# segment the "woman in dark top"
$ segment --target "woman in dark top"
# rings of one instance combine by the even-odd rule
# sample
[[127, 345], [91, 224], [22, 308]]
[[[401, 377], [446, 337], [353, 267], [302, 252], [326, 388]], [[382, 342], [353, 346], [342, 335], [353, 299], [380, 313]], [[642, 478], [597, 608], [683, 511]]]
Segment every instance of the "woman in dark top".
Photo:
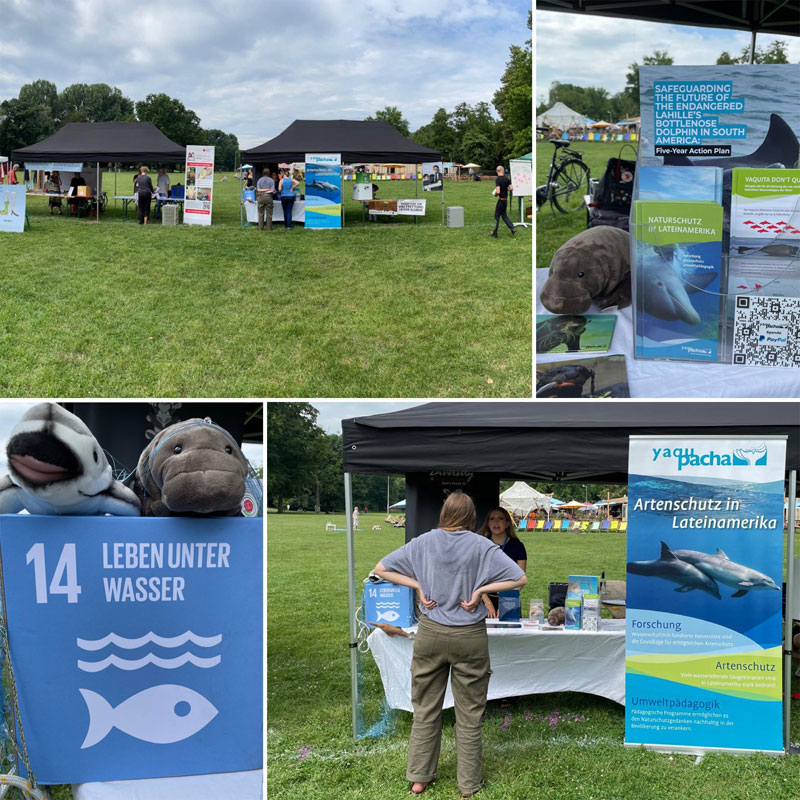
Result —
[[[478, 532], [490, 539], [501, 548], [503, 552], [526, 573], [527, 555], [525, 547], [518, 537], [515, 524], [508, 511], [501, 507], [496, 507], [490, 510], [483, 525]], [[487, 609], [489, 618], [498, 618], [499, 596], [496, 592], [483, 595], [483, 601]]]
[[283, 211], [285, 228], [291, 228], [293, 207], [296, 197], [294, 193], [294, 189], [299, 186], [299, 182], [292, 178], [288, 169], [284, 169], [280, 181], [280, 198]]
[[147, 173], [149, 170], [147, 166], [142, 166], [134, 182], [134, 192], [138, 195], [137, 200], [139, 224], [148, 224], [152, 196], [154, 193], [154, 188], [151, 179]]

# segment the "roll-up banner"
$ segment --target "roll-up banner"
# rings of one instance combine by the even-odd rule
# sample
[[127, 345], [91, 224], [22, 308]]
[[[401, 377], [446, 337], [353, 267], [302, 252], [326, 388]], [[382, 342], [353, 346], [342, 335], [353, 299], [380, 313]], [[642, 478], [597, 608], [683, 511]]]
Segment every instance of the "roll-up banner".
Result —
[[342, 208], [341, 181], [341, 154], [306, 154], [305, 191], [306, 204], [305, 213], [305, 228], [341, 229], [342, 225], [341, 212]]
[[783, 509], [786, 437], [632, 437], [629, 444], [629, 520], [627, 541], [626, 745], [696, 753], [717, 750], [783, 752], [782, 707], [782, 627]]
[[26, 208], [26, 187], [22, 185], [0, 185], [0, 232], [24, 232]]
[[184, 211], [184, 224], [211, 225], [213, 197], [215, 149], [213, 146], [195, 146], [189, 145], [186, 149], [186, 165]]

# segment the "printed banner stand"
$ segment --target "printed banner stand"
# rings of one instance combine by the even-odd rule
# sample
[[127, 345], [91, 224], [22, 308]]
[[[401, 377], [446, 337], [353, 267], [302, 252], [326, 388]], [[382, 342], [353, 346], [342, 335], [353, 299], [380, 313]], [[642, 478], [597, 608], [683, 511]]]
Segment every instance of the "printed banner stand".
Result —
[[0, 551], [9, 642], [25, 745], [33, 773], [42, 785], [189, 775], [259, 769], [262, 764], [262, 521], [257, 518], [174, 518], [64, 517], [21, 515], [0, 515]]
[[188, 145], [186, 149], [186, 163], [184, 209], [184, 224], [211, 225], [213, 200], [215, 148], [211, 146], [196, 146]]
[[305, 228], [310, 229], [342, 229], [342, 207], [341, 154], [305, 154], [305, 195], [306, 199], [305, 214]]
[[17, 185], [0, 185], [0, 232], [24, 232], [24, 227], [26, 216], [26, 188], [24, 184]]
[[787, 437], [700, 437], [631, 436], [629, 460], [629, 520], [627, 536], [626, 746], [643, 746], [657, 750], [699, 753], [714, 751], [783, 753], [782, 646], [783, 501]]

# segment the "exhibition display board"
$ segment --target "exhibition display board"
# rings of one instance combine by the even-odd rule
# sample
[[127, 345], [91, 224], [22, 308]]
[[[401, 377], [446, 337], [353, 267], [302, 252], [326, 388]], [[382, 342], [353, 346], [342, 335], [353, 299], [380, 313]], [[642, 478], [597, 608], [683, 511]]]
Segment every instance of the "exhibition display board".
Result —
[[215, 148], [211, 146], [189, 145], [186, 149], [184, 216], [184, 223], [207, 226], [211, 225], [213, 203]]
[[796, 169], [800, 152], [800, 105], [790, 99], [800, 94], [800, 66], [789, 64], [682, 66], [643, 66], [640, 75], [641, 133], [630, 231], [635, 337], [634, 355], [638, 358], [675, 359], [745, 365], [800, 367], [800, 342], [795, 321], [800, 310], [800, 177]]
[[626, 745], [696, 752], [719, 750], [783, 752], [782, 651], [783, 502], [787, 437], [697, 437], [636, 436], [631, 438], [629, 480], [629, 523], [627, 539]]
[[4, 604], [25, 749], [36, 779], [43, 784], [157, 777], [259, 769], [262, 760], [261, 519], [237, 518], [46, 517], [20, 514], [0, 516]]
[[340, 229], [342, 225], [342, 201], [341, 156], [337, 153], [307, 153], [304, 158], [305, 164], [305, 227], [312, 229]]
[[24, 232], [26, 209], [26, 189], [24, 185], [0, 185], [0, 233], [7, 232]]

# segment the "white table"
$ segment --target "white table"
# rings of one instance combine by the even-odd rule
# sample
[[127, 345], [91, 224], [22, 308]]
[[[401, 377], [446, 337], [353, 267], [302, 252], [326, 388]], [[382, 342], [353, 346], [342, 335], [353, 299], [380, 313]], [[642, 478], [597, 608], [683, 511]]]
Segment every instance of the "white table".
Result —
[[[180, 204], [184, 203], [185, 198], [179, 198], [154, 194], [150, 197], [152, 202], [160, 202], [162, 207], [167, 204], [171, 203]], [[122, 200], [123, 203], [124, 219], [127, 219], [128, 211], [128, 206], [132, 204], [136, 205], [138, 196], [134, 194], [135, 195], [114, 196], [114, 200]]]
[[[634, 342], [632, 306], [613, 312], [617, 319], [611, 347], [608, 353], [556, 354], [536, 354], [536, 365], [543, 365], [549, 362], [569, 360], [616, 354], [625, 354], [631, 398], [680, 397], [721, 397], [800, 398], [800, 369], [749, 367], [715, 363], [697, 363], [656, 360], [638, 360], [633, 357]], [[541, 290], [548, 275], [548, 269], [536, 269], [537, 302], [536, 314], [552, 314], [541, 304]], [[587, 314], [604, 313], [593, 303]]]
[[224, 798], [236, 798], [236, 800], [260, 800], [263, 796], [262, 786], [263, 780], [262, 769], [230, 773], [149, 779], [72, 784], [73, 800], [220, 800]]
[[[625, 701], [625, 620], [602, 620], [602, 628], [599, 632], [561, 630], [543, 631], [526, 628], [489, 629], [489, 648], [492, 673], [488, 690], [488, 700], [522, 695], [569, 691], [583, 692], [607, 698], [623, 705]], [[391, 637], [377, 628], [370, 635], [367, 641], [380, 672], [387, 701], [391, 708], [411, 711], [411, 663], [414, 640], [400, 636]], [[449, 681], [444, 702], [444, 708], [454, 707]]]
[[[292, 209], [292, 222], [301, 223], [305, 224], [305, 210], [306, 204], [305, 200], [295, 199]], [[243, 201], [246, 214], [246, 219], [248, 223], [258, 223], [257, 203], [254, 201]], [[272, 218], [273, 222], [284, 222], [283, 209], [279, 199], [275, 199], [274, 201]]]

